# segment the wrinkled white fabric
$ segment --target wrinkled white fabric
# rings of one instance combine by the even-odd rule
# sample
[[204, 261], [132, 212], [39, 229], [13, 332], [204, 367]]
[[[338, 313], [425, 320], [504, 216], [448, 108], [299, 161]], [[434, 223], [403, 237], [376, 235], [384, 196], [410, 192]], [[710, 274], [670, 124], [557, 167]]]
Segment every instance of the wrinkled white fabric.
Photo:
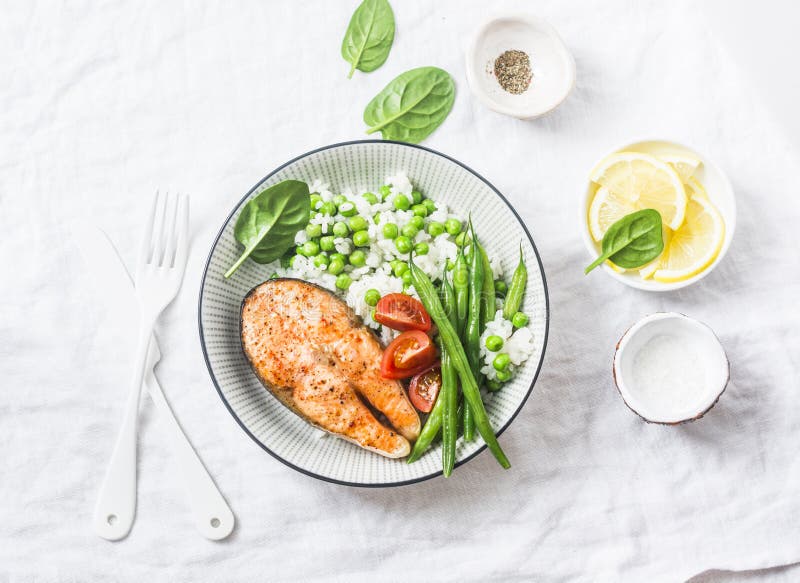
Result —
[[[757, 569], [800, 561], [800, 408], [798, 404], [800, 297], [798, 150], [714, 33], [714, 22], [693, 2], [570, 1], [508, 2], [492, 10], [532, 9], [556, 26], [577, 60], [578, 84], [565, 104], [546, 119], [525, 123], [490, 112], [471, 96], [465, 80], [463, 51], [473, 30], [489, 15], [488, 4], [478, 1], [394, 2], [398, 32], [388, 61], [377, 72], [349, 79], [338, 47], [356, 0], [301, 2], [4, 2], [0, 17], [0, 338], [0, 582], [11, 581], [678, 581], [710, 569]], [[486, 452], [451, 477], [397, 489], [355, 489], [321, 482], [293, 471], [267, 455], [243, 433], [222, 404], [206, 373], [197, 335], [196, 304], [202, 267], [215, 233], [237, 200], [267, 172], [296, 155], [326, 144], [363, 137], [362, 109], [371, 97], [398, 73], [420, 65], [438, 65], [453, 73], [459, 92], [451, 116], [425, 143], [478, 170], [510, 199], [531, 229], [546, 268], [552, 311], [549, 347], [535, 393], [501, 441], [514, 467], [504, 473]], [[113, 544], [95, 537], [90, 526], [92, 508], [122, 415], [133, 332], [119, 327], [94, 294], [95, 285], [69, 236], [69, 220], [81, 216], [106, 229], [131, 267], [148, 206], [156, 189], [173, 188], [192, 195], [192, 251], [183, 288], [158, 328], [164, 358], [156, 370], [173, 408], [237, 515], [237, 531], [223, 543], [206, 542], [193, 529], [160, 424], [149, 401], [142, 406], [138, 518], [129, 539]], [[592, 161], [618, 145], [642, 137], [663, 137], [694, 145], [728, 172], [738, 197], [739, 219], [730, 253], [714, 272], [694, 287], [663, 295], [630, 290], [598, 271], [585, 278], [581, 269], [590, 259], [580, 239], [578, 202]], [[611, 384], [610, 363], [615, 341], [634, 320], [658, 310], [677, 310], [706, 322], [716, 330], [730, 357], [733, 380], [717, 406], [701, 421], [677, 427], [645, 425], [625, 407]]]

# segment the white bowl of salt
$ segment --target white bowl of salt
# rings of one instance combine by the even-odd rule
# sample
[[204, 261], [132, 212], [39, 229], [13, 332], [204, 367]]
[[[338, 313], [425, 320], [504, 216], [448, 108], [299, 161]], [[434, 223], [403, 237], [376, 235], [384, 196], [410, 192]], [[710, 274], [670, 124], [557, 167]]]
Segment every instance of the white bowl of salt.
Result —
[[724, 391], [729, 379], [729, 363], [725, 351], [715, 333], [705, 324], [679, 313], [655, 313], [640, 320], [625, 333], [617, 344], [613, 365], [615, 383], [626, 405], [647, 422], [672, 425], [701, 418], [714, 406]]

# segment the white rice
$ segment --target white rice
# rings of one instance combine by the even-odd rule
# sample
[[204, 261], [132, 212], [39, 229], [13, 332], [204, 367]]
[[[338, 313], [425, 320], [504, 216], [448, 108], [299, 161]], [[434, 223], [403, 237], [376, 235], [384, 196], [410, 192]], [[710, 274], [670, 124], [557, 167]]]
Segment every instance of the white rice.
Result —
[[[480, 371], [490, 380], [497, 380], [497, 373], [492, 364], [495, 357], [502, 352], [508, 354], [511, 362], [510, 370], [526, 361], [534, 351], [533, 336], [530, 329], [526, 326], [514, 331], [511, 322], [503, 318], [502, 310], [498, 310], [493, 320], [487, 322], [486, 327], [480, 339], [480, 354], [484, 364]], [[503, 347], [498, 351], [490, 351], [486, 346], [486, 339], [493, 334], [503, 339]]]

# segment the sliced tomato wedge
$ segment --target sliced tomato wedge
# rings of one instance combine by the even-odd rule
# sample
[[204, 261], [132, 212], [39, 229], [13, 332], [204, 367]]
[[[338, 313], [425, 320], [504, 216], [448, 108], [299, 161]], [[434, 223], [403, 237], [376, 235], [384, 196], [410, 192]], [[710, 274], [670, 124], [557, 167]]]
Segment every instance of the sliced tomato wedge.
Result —
[[442, 384], [441, 369], [437, 366], [414, 376], [410, 382], [409, 395], [412, 405], [421, 412], [426, 413], [430, 413], [439, 393]]
[[394, 339], [384, 351], [381, 366], [381, 374], [384, 378], [397, 379], [409, 378], [429, 368], [436, 360], [437, 355], [435, 346], [429, 336], [421, 331], [414, 330], [404, 332]]
[[420, 301], [408, 295], [400, 293], [394, 293], [383, 296], [376, 305], [374, 319], [381, 324], [398, 331], [418, 330], [425, 332], [431, 329], [431, 318]]

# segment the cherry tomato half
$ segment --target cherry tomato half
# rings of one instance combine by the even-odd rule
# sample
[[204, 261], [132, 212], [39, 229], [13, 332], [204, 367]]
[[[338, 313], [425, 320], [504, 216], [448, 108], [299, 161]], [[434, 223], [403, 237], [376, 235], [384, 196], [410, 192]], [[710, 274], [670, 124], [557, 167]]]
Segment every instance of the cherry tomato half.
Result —
[[424, 413], [429, 413], [435, 403], [442, 384], [441, 370], [438, 366], [415, 376], [411, 379], [409, 390], [409, 395], [411, 402], [416, 409]]
[[381, 374], [384, 378], [399, 379], [411, 377], [430, 368], [436, 359], [436, 347], [428, 335], [421, 331], [413, 330], [404, 332], [394, 339], [384, 351], [381, 366]]
[[381, 324], [395, 330], [403, 331], [412, 330], [419, 330], [425, 332], [431, 329], [431, 319], [420, 301], [410, 296], [400, 293], [394, 293], [383, 296], [376, 305], [374, 319]]

